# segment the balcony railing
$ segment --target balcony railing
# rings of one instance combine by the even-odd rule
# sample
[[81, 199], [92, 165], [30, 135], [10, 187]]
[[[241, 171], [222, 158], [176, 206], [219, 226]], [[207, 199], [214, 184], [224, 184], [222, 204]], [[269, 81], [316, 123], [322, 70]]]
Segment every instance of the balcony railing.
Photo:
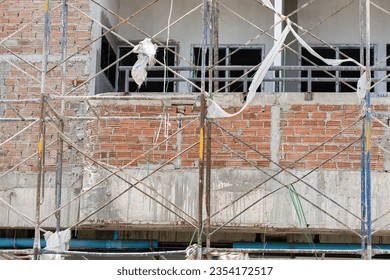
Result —
[[[352, 92], [353, 87], [349, 83], [357, 83], [359, 79], [360, 67], [356, 66], [278, 66], [269, 68], [269, 73], [263, 81], [267, 83], [274, 83], [274, 88], [276, 92], [282, 91], [281, 83], [296, 83], [296, 89], [300, 93], [302, 83], [306, 83], [307, 91], [312, 93], [313, 83], [322, 82], [336, 83], [336, 92], [339, 92], [339, 85], [344, 84], [349, 84]], [[147, 67], [147, 72], [158, 71], [162, 71], [171, 69], [180, 74], [180, 76], [174, 73], [172, 77], [152, 77], [148, 76], [147, 82], [164, 82], [175, 82], [176, 88], [179, 88], [179, 84], [192, 82], [194, 84], [201, 82], [201, 78], [195, 75], [201, 71], [201, 66], [169, 66], [169, 69], [162, 66]], [[243, 92], [247, 91], [253, 78], [245, 74], [240, 77], [230, 77], [231, 71], [242, 71], [243, 73], [254, 72], [257, 68], [254, 69], [253, 66], [217, 66], [211, 69], [217, 73], [225, 72], [224, 77], [214, 77], [213, 82], [223, 83], [224, 86], [220, 87], [220, 92], [229, 92], [229, 84], [235, 82], [242, 83]], [[376, 84], [390, 82], [390, 77], [386, 77], [390, 72], [390, 67], [372, 67], [372, 84], [376, 86]], [[133, 81], [131, 74], [132, 66], [119, 66], [117, 71], [125, 73], [124, 89], [125, 93], [129, 91], [129, 83]], [[352, 74], [345, 72], [355, 71], [354, 77], [347, 77]], [[320, 72], [322, 76], [326, 75], [329, 77], [316, 77]], [[205, 82], [209, 82], [208, 77]], [[194, 85], [194, 90], [197, 88]]]

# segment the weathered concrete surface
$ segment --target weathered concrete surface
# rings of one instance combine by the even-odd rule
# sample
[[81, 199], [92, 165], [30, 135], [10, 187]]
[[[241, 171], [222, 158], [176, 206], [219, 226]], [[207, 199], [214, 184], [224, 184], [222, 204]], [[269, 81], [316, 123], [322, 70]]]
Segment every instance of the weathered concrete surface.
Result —
[[[174, 212], [190, 221], [197, 216], [198, 169], [175, 170], [169, 169], [157, 173], [143, 182], [159, 192], [167, 201], [141, 183], [137, 185], [141, 190], [170, 208], [173, 212], [166, 209], [135, 189], [130, 190], [114, 202], [86, 220], [84, 226], [90, 227], [118, 229], [131, 228], [144, 230], [149, 228], [166, 229], [173, 227], [187, 230], [192, 228], [181, 219]], [[218, 226], [228, 221], [248, 207], [247, 211], [232, 221], [226, 230], [232, 229], [244, 232], [258, 232], [265, 229], [269, 232], [299, 232], [304, 225], [300, 224], [292, 204], [289, 190], [283, 188], [251, 207], [250, 205], [281, 185], [271, 180], [212, 218], [212, 226]], [[328, 196], [356, 215], [360, 217], [360, 173], [355, 171], [318, 171], [307, 176], [304, 180], [319, 191]], [[266, 175], [254, 169], [220, 169], [212, 171], [212, 213], [215, 213], [267, 179]], [[85, 194], [80, 201], [76, 201], [62, 211], [62, 226], [69, 226], [88, 215], [125, 190], [130, 185], [118, 178], [112, 177], [94, 189]], [[0, 197], [31, 218], [34, 218], [35, 186], [36, 176], [32, 174], [15, 173], [0, 180]], [[360, 221], [301, 182], [293, 185], [298, 193], [351, 228], [360, 229]], [[314, 232], [327, 232], [346, 229], [345, 227], [306, 201], [301, 197], [302, 204], [307, 222], [306, 228]], [[390, 178], [390, 173], [376, 172], [372, 175], [373, 192], [372, 209], [373, 219], [389, 210], [390, 191], [387, 185]], [[31, 225], [11, 211], [4, 205], [0, 204], [0, 227], [32, 228]], [[67, 201], [79, 193], [82, 183], [80, 173], [65, 174], [63, 194], [63, 202]], [[45, 198], [41, 208], [42, 212], [41, 217], [45, 217], [54, 210], [54, 174], [50, 173], [46, 176]], [[104, 178], [109, 173], [87, 167], [84, 171], [84, 191]], [[124, 173], [118, 173], [118, 175], [133, 183], [147, 175], [146, 170], [136, 169], [129, 169]], [[286, 184], [296, 181], [293, 177], [284, 172], [275, 178]], [[390, 217], [386, 217], [373, 225], [374, 230], [387, 225], [390, 221]], [[55, 219], [51, 218], [44, 223], [44, 227], [55, 227]], [[186, 217], [166, 201], [172, 202], [191, 217]], [[309, 171], [294, 171], [299, 178], [303, 176]], [[269, 174], [275, 171], [267, 170]]]
[[[135, 228], [142, 228], [148, 225], [157, 228], [184, 224], [181, 219], [149, 198], [142, 194], [138, 190], [132, 189], [118, 199], [108, 207], [100, 211], [87, 220], [87, 224], [95, 225], [111, 223], [111, 227], [129, 226]], [[266, 227], [270, 229], [293, 232], [302, 227], [299, 223], [296, 213], [292, 204], [289, 191], [284, 188], [251, 207], [246, 212], [235, 219], [229, 225], [235, 227], [240, 225], [240, 231], [258, 231]], [[191, 170], [167, 170], [156, 174], [144, 182], [192, 217], [197, 217], [197, 192], [198, 176], [196, 168]], [[311, 174], [303, 180], [334, 200], [357, 216], [360, 216], [360, 172], [319, 171]], [[219, 169], [212, 172], [212, 214], [241, 196], [255, 186], [266, 180], [267, 176], [256, 170]], [[127, 183], [117, 178], [112, 178], [84, 197], [81, 202], [80, 217], [83, 218], [128, 187]], [[295, 183], [295, 188], [301, 195], [348, 226], [355, 229], [360, 229], [360, 221], [344, 210], [302, 183]], [[212, 218], [212, 225], [217, 226], [226, 222], [268, 193], [281, 185], [271, 180], [247, 196]], [[303, 208], [308, 225], [303, 226], [316, 232], [342, 230], [347, 229], [332, 218], [301, 198]], [[386, 186], [390, 177], [388, 173], [375, 172], [372, 177], [373, 189], [373, 218], [387, 211], [390, 197], [390, 191]], [[140, 179], [147, 175], [145, 171], [137, 169], [130, 169], [120, 176], [134, 183], [136, 182], [132, 177]], [[89, 186], [102, 179], [106, 174], [85, 169], [85, 173]], [[284, 172], [275, 177], [286, 184], [296, 181], [293, 177]], [[163, 201], [154, 192], [139, 184], [139, 188], [154, 198]], [[390, 216], [375, 224], [374, 229], [385, 225], [389, 222]], [[294, 171], [299, 178], [303, 176], [309, 171]], [[172, 205], [170, 209], [182, 216]], [[168, 206], [167, 202], [161, 202]]]
[[[22, 213], [34, 220], [35, 216], [36, 179], [37, 180], [36, 174], [31, 173], [13, 172], [0, 179], [0, 197]], [[63, 174], [63, 179], [62, 200], [64, 204], [79, 193], [81, 189], [82, 179], [80, 168], [76, 168], [71, 172]], [[55, 173], [46, 173], [45, 179], [44, 198], [42, 196], [41, 215], [41, 219], [45, 218], [55, 210]], [[33, 226], [14, 212], [7, 206], [0, 202], [0, 227], [5, 228], [9, 227], [22, 228], [32, 228]], [[65, 227], [69, 226], [75, 223], [79, 213], [79, 202], [77, 200], [62, 210], [61, 217], [61, 225]], [[50, 219], [43, 223], [43, 227], [55, 227], [56, 221], [53, 215]]]

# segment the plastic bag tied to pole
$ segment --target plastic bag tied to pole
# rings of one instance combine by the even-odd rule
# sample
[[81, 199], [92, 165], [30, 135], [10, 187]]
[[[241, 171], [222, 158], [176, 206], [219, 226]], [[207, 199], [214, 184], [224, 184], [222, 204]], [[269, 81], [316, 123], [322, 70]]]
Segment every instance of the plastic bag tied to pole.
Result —
[[[68, 228], [66, 230], [58, 232], [53, 233], [49, 231], [44, 234], [45, 242], [46, 240], [46, 245], [45, 249], [47, 250], [60, 251], [68, 251], [69, 249], [69, 244], [71, 237], [71, 232]], [[62, 260], [65, 258], [58, 254], [43, 254], [40, 259], [43, 260]]]
[[133, 48], [133, 52], [138, 54], [137, 58], [138, 58], [132, 69], [131, 73], [132, 77], [138, 86], [139, 87], [141, 86], [147, 77], [146, 67], [155, 65], [155, 58], [157, 47], [158, 46], [152, 43], [150, 38], [146, 38]]

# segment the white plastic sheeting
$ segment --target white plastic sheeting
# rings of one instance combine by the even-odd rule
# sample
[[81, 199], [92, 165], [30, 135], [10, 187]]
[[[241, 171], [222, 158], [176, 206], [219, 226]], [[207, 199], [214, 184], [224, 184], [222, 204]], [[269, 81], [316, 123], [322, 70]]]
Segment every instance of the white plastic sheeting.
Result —
[[[207, 252], [204, 256], [203, 254], [203, 258], [211, 260], [248, 260], [250, 259], [248, 253], [240, 252], [221, 252], [213, 251], [211, 252]], [[186, 260], [196, 260], [197, 258], [197, 251], [198, 247], [197, 244], [195, 244], [188, 247], [187, 246], [186, 253]]]
[[[208, 99], [208, 103], [207, 118], [224, 118], [236, 116], [242, 112], [252, 101], [259, 87], [266, 75], [269, 69], [273, 64], [278, 54], [281, 50], [288, 34], [291, 32], [301, 45], [312, 55], [329, 65], [335, 66], [345, 62], [352, 62], [359, 66], [364, 70], [367, 68], [352, 58], [342, 59], [330, 59], [324, 58], [313, 49], [301, 38], [291, 26], [291, 22], [288, 18], [284, 18], [287, 24], [284, 30], [276, 41], [273, 47], [264, 60], [258, 69], [249, 88], [246, 101], [243, 106], [238, 112], [231, 114], [225, 111], [212, 99]], [[366, 74], [364, 72], [359, 81], [357, 94], [360, 100], [365, 97]], [[276, 12], [274, 8], [269, 0], [262, 0], [263, 4]], [[282, 14], [281, 17], [285, 17]]]
[[[58, 232], [53, 233], [49, 231], [44, 234], [45, 242], [46, 240], [46, 245], [45, 249], [49, 250], [62, 251], [68, 251], [69, 249], [69, 244], [71, 237], [71, 232], [68, 228], [66, 230]], [[62, 260], [64, 259], [61, 255], [55, 254], [45, 254], [41, 256], [41, 260]]]
[[155, 58], [157, 47], [158, 46], [152, 43], [150, 38], [146, 38], [133, 48], [133, 52], [138, 54], [138, 59], [134, 65], [131, 72], [132, 77], [139, 87], [143, 84], [147, 76], [146, 66], [153, 66], [155, 63]]

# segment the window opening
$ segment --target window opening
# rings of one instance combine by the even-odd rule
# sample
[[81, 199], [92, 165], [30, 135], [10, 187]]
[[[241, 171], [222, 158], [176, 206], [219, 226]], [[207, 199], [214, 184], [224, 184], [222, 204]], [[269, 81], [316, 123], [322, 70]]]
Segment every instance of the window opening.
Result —
[[[234, 53], [218, 63], [219, 66], [242, 66], [242, 70], [222, 70], [218, 71], [218, 78], [228, 78], [235, 79], [242, 76], [244, 72], [261, 63], [262, 61], [262, 54], [263, 46], [254, 46], [242, 48], [238, 48], [238, 46], [219, 46], [219, 58], [221, 59], [232, 53]], [[243, 81], [239, 81], [235, 82], [226, 88], [224, 92], [242, 92], [247, 91], [250, 84], [250, 80], [255, 74], [256, 70], [251, 70], [248, 75], [242, 78]], [[193, 63], [199, 67], [201, 64], [201, 48], [198, 46], [193, 46]], [[219, 88], [221, 88], [232, 82], [227, 79], [223, 81], [218, 82]], [[195, 70], [194, 77], [201, 78], [201, 72]], [[209, 64], [208, 47], [206, 53], [206, 68]], [[206, 80], [205, 86], [208, 91], [208, 81]], [[197, 81], [196, 83], [200, 88], [201, 82]], [[206, 71], [206, 78], [209, 77], [208, 71]], [[261, 89], [261, 85], [258, 90], [260, 93]], [[193, 91], [199, 92], [198, 88]]]
[[[116, 61], [116, 54], [114, 50], [106, 36], [103, 36], [101, 40], [101, 58], [100, 65], [101, 69], [104, 69]], [[116, 66], [114, 65], [109, 68], [103, 72], [110, 84], [112, 88], [115, 88], [116, 70]]]
[[[334, 82], [316, 81], [311, 81], [311, 92], [353, 92], [354, 90], [342, 82], [334, 80]], [[314, 66], [309, 60], [319, 66], [329, 66], [321, 60], [311, 55], [305, 48], [301, 48], [301, 66]], [[356, 60], [356, 61], [360, 61], [360, 46], [336, 46], [335, 49]], [[345, 58], [343, 55], [328, 47], [314, 47], [312, 48], [324, 58], [341, 59]], [[327, 72], [341, 79], [354, 78], [358, 79], [360, 76], [360, 70], [357, 71], [341, 70]], [[336, 79], [324, 71], [318, 70], [310, 72], [313, 79], [318, 78], [325, 78]], [[308, 82], [302, 80], [301, 85], [301, 91], [306, 92], [310, 90]], [[374, 48], [371, 46], [370, 55], [370, 64], [374, 66]], [[339, 66], [357, 66], [352, 62], [345, 62]], [[301, 78], [308, 78], [308, 71], [301, 71]], [[357, 82], [353, 81], [345, 82], [355, 88], [357, 87]], [[366, 51], [364, 49], [364, 60], [365, 62]], [[370, 74], [374, 77], [374, 71]]]
[[[131, 75], [129, 78], [129, 92], [164, 92], [164, 69], [161, 70], [149, 70], [147, 78], [143, 85], [139, 89], [137, 84], [131, 80]], [[165, 84], [166, 88], [166, 92], [175, 92], [175, 81], [169, 81], [169, 79], [174, 77], [174, 74], [168, 70], [166, 70], [166, 78], [167, 80]], [[119, 62], [119, 66], [133, 66], [137, 60], [137, 54], [133, 53], [123, 59]], [[118, 91], [121, 92], [125, 91], [126, 75], [126, 71], [118, 71]], [[165, 53], [165, 62], [167, 66], [176, 66], [175, 54], [167, 50]], [[119, 58], [123, 57], [123, 56], [132, 51], [133, 47], [129, 46], [119, 46]], [[164, 63], [164, 47], [158, 47], [156, 54], [156, 59], [162, 63]], [[177, 46], [168, 46], [169, 49], [176, 52]], [[161, 78], [161, 81], [147, 81], [152, 78]], [[156, 66], [160, 66], [158, 63]]]

